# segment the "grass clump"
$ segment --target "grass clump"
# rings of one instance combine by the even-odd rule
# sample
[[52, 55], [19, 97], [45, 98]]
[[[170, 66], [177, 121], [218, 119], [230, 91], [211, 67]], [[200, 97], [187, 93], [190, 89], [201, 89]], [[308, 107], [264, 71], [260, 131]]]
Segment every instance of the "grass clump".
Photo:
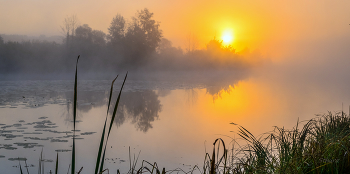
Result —
[[[236, 140], [232, 140], [232, 147], [228, 158], [226, 150], [222, 155], [219, 161], [214, 165], [206, 165], [203, 173], [269, 173], [309, 173], [313, 174], [328, 173], [348, 173], [350, 170], [350, 117], [343, 112], [337, 113], [330, 112], [310, 120], [301, 126], [299, 120], [294, 128], [288, 129], [277, 127], [272, 131], [264, 134], [257, 138], [243, 127], [238, 125], [238, 135], [242, 138], [246, 145], [242, 146]], [[207, 158], [206, 161], [215, 162], [215, 148], [211, 159]]]

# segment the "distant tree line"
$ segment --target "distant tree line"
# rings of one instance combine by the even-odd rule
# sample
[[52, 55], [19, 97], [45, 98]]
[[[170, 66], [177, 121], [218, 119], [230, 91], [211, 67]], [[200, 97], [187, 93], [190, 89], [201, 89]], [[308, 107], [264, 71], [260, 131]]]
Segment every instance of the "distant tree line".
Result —
[[74, 68], [75, 60], [78, 54], [85, 61], [80, 61], [80, 67], [85, 70], [95, 72], [112, 72], [129, 70], [130, 71], [187, 71], [210, 70], [243, 70], [248, 69], [262, 62], [261, 56], [256, 53], [252, 53], [248, 51], [238, 53], [230, 46], [224, 47], [221, 41], [214, 38], [207, 45], [206, 49], [190, 49], [185, 52], [180, 48], [176, 48], [172, 46], [171, 42], [163, 37], [159, 22], [155, 21], [151, 12], [146, 8], [138, 12], [128, 23], [122, 15], [118, 14], [112, 20], [107, 34], [102, 31], [93, 29], [87, 24], [79, 25], [75, 16], [65, 19], [65, 25], [61, 28], [65, 33], [65, 37], [63, 43], [50, 42], [44, 41], [4, 42], [0, 35], [0, 74], [15, 73], [71, 73]]

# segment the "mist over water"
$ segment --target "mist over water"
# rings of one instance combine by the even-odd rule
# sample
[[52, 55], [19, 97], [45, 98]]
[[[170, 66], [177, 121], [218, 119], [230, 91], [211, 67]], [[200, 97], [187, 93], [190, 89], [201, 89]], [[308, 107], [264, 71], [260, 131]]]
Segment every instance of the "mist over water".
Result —
[[108, 29], [108, 35], [102, 31], [93, 29], [87, 24], [78, 25], [78, 20], [76, 16], [67, 17], [62, 27], [65, 35], [62, 43], [36, 40], [19, 42], [0, 39], [0, 79], [5, 80], [29, 80], [52, 79], [50, 80], [69, 79], [74, 71], [76, 58], [79, 54], [81, 58], [79, 65], [79, 70], [80, 78], [85, 79], [111, 79], [119, 73], [128, 71], [132, 74], [131, 78], [140, 79], [147, 77], [147, 79], [177, 79], [187, 81], [191, 81], [194, 79], [202, 80], [208, 78], [213, 80], [233, 75], [237, 79], [241, 79], [247, 77], [251, 69], [262, 65], [268, 61], [257, 51], [250, 51], [248, 49], [238, 52], [231, 46], [224, 46], [221, 40], [214, 38], [207, 43], [205, 48], [198, 49], [194, 41], [189, 41], [189, 47], [184, 50], [179, 47], [173, 47], [171, 41], [163, 37], [163, 32], [160, 26], [160, 22], [153, 20], [153, 13], [146, 8], [137, 12], [135, 16], [127, 23], [125, 18], [119, 14], [114, 17]]
[[[274, 42], [267, 42], [260, 51], [247, 48], [238, 50], [231, 46], [225, 46], [220, 39], [214, 37], [201, 48], [190, 37], [184, 48], [173, 46], [171, 41], [164, 37], [161, 23], [155, 20], [152, 12], [147, 9], [142, 9], [135, 14], [133, 18], [128, 19], [119, 14], [114, 16], [106, 33], [87, 24], [74, 24], [74, 16], [68, 16], [64, 26], [65, 31], [62, 42], [54, 42], [48, 39], [42, 40], [11, 41], [7, 36], [0, 37], [0, 127], [0, 167], [13, 171], [19, 167], [15, 157], [27, 158], [31, 172], [36, 171], [38, 155], [43, 147], [48, 166], [53, 166], [56, 150], [62, 157], [61, 169], [66, 170], [69, 165], [72, 133], [72, 108], [75, 62], [80, 54], [78, 68], [78, 122], [76, 126], [80, 129], [77, 146], [78, 166], [84, 166], [84, 171], [92, 171], [107, 108], [108, 97], [111, 81], [118, 75], [113, 94], [118, 94], [124, 76], [128, 70], [128, 77], [123, 91], [113, 129], [106, 165], [114, 173], [117, 169], [128, 170], [128, 146], [135, 155], [141, 150], [141, 158], [171, 169], [178, 167], [189, 168], [202, 163], [206, 148], [210, 150], [212, 141], [220, 137], [230, 142], [228, 136], [235, 137], [237, 129], [232, 123], [241, 125], [254, 134], [258, 135], [272, 130], [274, 126], [290, 128], [300, 121], [311, 119], [320, 114], [330, 111], [340, 111], [349, 112], [350, 96], [350, 58], [350, 38], [343, 28], [340, 32], [327, 26], [320, 31], [307, 32], [303, 34], [293, 33]], [[113, 95], [112, 106], [117, 98]], [[276, 37], [283, 34], [276, 32]]]

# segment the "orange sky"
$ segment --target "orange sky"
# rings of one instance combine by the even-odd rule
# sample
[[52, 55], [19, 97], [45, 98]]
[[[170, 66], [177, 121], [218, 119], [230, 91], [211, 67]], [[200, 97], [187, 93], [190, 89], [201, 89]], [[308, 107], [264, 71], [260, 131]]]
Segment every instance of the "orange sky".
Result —
[[171, 40], [175, 46], [186, 47], [186, 36], [193, 32], [198, 39], [199, 47], [204, 47], [207, 42], [215, 36], [220, 39], [222, 31], [228, 28], [233, 30], [235, 39], [233, 46], [239, 50], [248, 47], [252, 49], [259, 49], [270, 54], [276, 54], [284, 49], [274, 48], [282, 43], [297, 41], [326, 39], [330, 37], [336, 37], [349, 36], [350, 28], [350, 1], [312, 0], [307, 1], [297, 0], [280, 1], [270, 0], [259, 1], [255, 0], [238, 1], [228, 0], [213, 1], [209, 0], [194, 0], [190, 1], [180, 0], [171, 0], [167, 1], [157, 0], [107, 0], [103, 1], [87, 0], [54, 0], [50, 1], [42, 0], [18, 0], [12, 1], [0, 0], [0, 34], [16, 34], [37, 35], [41, 34], [52, 35], [60, 35], [60, 27], [64, 18], [68, 15], [76, 14], [82, 24], [87, 23], [93, 28], [106, 32], [113, 17], [118, 13], [129, 19], [139, 10], [147, 8], [154, 13], [154, 18], [160, 22], [165, 37]]

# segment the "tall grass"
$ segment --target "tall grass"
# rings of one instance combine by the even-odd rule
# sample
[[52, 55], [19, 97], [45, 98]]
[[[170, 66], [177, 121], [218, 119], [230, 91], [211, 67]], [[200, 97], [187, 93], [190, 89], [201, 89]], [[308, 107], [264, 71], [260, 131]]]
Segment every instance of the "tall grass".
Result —
[[[96, 162], [95, 170], [95, 174], [99, 173], [98, 172], [98, 168], [99, 169], [101, 161], [101, 157], [103, 146], [104, 139], [105, 135], [106, 126], [109, 110], [111, 99], [113, 91], [113, 87], [114, 83], [118, 76], [117, 74], [117, 76], [112, 82], [111, 86], [109, 99], [108, 104], [107, 112], [105, 121], [103, 129], [101, 138], [100, 142], [99, 149]], [[102, 167], [104, 165], [102, 164], [101, 164]]]
[[[103, 169], [104, 160], [105, 156], [106, 148], [110, 133], [111, 129], [113, 125], [114, 120], [117, 112], [117, 110], [119, 103], [121, 95], [122, 90], [124, 86], [127, 76], [127, 73], [126, 75], [123, 82], [122, 86], [117, 99], [115, 105], [112, 116], [110, 123], [110, 125], [108, 131], [107, 138], [106, 140], [104, 149], [103, 154], [101, 161], [100, 169], [99, 172], [102, 173]], [[98, 156], [101, 155], [99, 152]], [[108, 114], [108, 111], [107, 112]]]
[[78, 61], [80, 57], [80, 54], [77, 58], [76, 66], [75, 77], [74, 90], [74, 94], [73, 111], [73, 122], [74, 128], [73, 133], [73, 137], [72, 154], [71, 170], [71, 174], [75, 174], [75, 136], [76, 128], [75, 130], [76, 117], [77, 101], [77, 71]]
[[[273, 131], [264, 134], [257, 138], [243, 127], [238, 125], [238, 135], [242, 138], [244, 146], [241, 146], [242, 142], [238, 143], [236, 139], [232, 141], [233, 147], [239, 147], [231, 149], [231, 153], [228, 157], [229, 161], [224, 163], [220, 161], [215, 162], [215, 148], [211, 159], [206, 154], [206, 160], [216, 164], [206, 165], [203, 173], [269, 173], [288, 173], [292, 174], [297, 173], [348, 173], [350, 169], [350, 117], [343, 113], [329, 113], [310, 120], [306, 122], [299, 129], [301, 123], [298, 121], [295, 127], [288, 129], [276, 127]], [[223, 159], [226, 154], [224, 152]]]
[[[105, 153], [106, 152], [106, 148], [109, 137], [113, 124], [117, 111], [117, 110], [121, 96], [122, 90], [124, 86], [127, 76], [127, 72], [123, 82], [123, 83], [119, 92], [119, 94], [115, 104], [113, 112], [108, 129], [108, 135], [107, 133], [106, 141], [104, 143], [106, 128], [107, 121], [111, 100], [113, 91], [113, 87], [114, 83], [118, 76], [112, 81], [109, 98], [108, 105], [107, 113], [101, 138], [98, 152], [97, 157], [95, 169], [95, 174], [100, 173], [102, 173], [107, 170], [103, 169]], [[77, 58], [76, 65], [75, 78], [74, 87], [74, 91], [73, 112], [73, 139], [71, 165], [71, 174], [75, 174], [75, 140], [76, 124], [75, 126], [76, 121], [77, 99], [77, 81], [78, 63], [80, 56], [80, 54]], [[58, 155], [57, 153], [56, 166], [55, 172], [57, 173], [58, 167]], [[79, 171], [78, 173], [82, 172], [83, 166]], [[104, 144], [104, 148], [103, 153], [101, 152]]]

